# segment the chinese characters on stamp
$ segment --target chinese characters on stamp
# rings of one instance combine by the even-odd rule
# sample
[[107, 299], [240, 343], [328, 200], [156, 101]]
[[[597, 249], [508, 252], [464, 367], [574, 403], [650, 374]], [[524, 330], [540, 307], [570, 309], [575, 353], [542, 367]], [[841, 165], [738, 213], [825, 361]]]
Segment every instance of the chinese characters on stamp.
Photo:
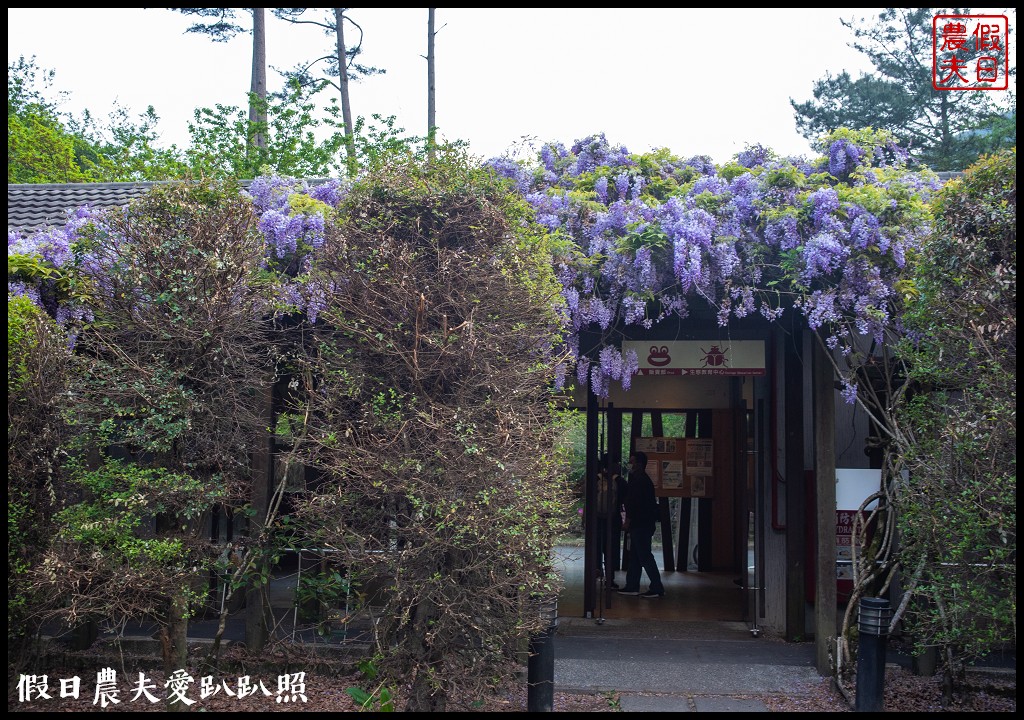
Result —
[[1009, 36], [1007, 15], [947, 15], [934, 15], [932, 33], [933, 58], [932, 65], [932, 82], [934, 90], [1008, 90], [1009, 74], [1008, 49]]

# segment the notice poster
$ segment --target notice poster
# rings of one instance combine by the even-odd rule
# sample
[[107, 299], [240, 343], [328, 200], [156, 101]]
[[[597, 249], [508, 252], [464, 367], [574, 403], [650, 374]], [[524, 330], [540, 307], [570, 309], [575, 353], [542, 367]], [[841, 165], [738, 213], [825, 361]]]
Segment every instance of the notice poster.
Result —
[[649, 459], [646, 469], [648, 475], [651, 479], [656, 491], [660, 490], [661, 486], [661, 476], [660, 472], [661, 468], [661, 463], [656, 460]]
[[707, 496], [707, 477], [701, 475], [689, 476], [690, 484], [690, 496], [700, 498]]
[[686, 442], [684, 438], [668, 437], [634, 437], [631, 443], [635, 451], [646, 453], [648, 461], [646, 470], [654, 484], [656, 495], [660, 497], [685, 495], [684, 449]]
[[688, 476], [709, 476], [713, 474], [713, 439], [686, 439], [686, 466], [685, 471]]
[[680, 438], [655, 437], [645, 437], [643, 438], [635, 438], [634, 442], [636, 451], [644, 452], [650, 458], [655, 455], [676, 455], [684, 441]]
[[683, 460], [662, 460], [660, 464], [661, 466], [661, 486], [663, 490], [677, 490], [683, 488], [684, 475], [683, 472]]

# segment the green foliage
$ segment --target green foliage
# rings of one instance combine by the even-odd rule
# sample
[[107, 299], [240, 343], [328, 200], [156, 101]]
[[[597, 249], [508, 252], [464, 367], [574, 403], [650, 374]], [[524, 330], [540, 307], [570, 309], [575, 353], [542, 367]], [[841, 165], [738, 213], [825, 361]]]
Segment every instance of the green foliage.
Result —
[[388, 585], [377, 601], [380, 687], [411, 686], [407, 710], [441, 709], [453, 688], [480, 693], [492, 677], [508, 677], [517, 641], [536, 629], [540, 620], [531, 610], [530, 597], [558, 592], [550, 555], [567, 504], [559, 457], [553, 452], [551, 379], [560, 326], [556, 302], [560, 289], [552, 270], [552, 240], [532, 222], [530, 207], [489, 171], [474, 166], [458, 148], [442, 147], [431, 164], [396, 156], [355, 183], [336, 210], [308, 282], [334, 285], [310, 333], [309, 376], [318, 378], [317, 392], [309, 395], [310, 460], [321, 482], [305, 497], [296, 497], [298, 531], [341, 553], [338, 563], [361, 571], [355, 587], [361, 592], [375, 582]]
[[[136, 573], [143, 566], [154, 573], [165, 574], [171, 567], [184, 572], [195, 565], [196, 558], [190, 555], [178, 533], [185, 529], [213, 503], [219, 500], [217, 484], [180, 473], [169, 472], [162, 468], [145, 468], [123, 460], [107, 459], [95, 470], [76, 468], [71, 480], [85, 491], [86, 500], [70, 505], [56, 517], [60, 541], [72, 543], [102, 557], [109, 568], [117, 568], [124, 564], [131, 566]], [[173, 529], [168, 537], [142, 537], [139, 533], [141, 526], [154, 516], [161, 516], [164, 523]]]
[[105, 124], [97, 123], [88, 111], [80, 119], [58, 111], [59, 103], [47, 99], [44, 94], [53, 82], [53, 71], [40, 71], [33, 60], [20, 59], [8, 65], [8, 179], [10, 183], [60, 183], [159, 180], [182, 176], [185, 167], [176, 148], [162, 149], [157, 146], [158, 136], [155, 127], [159, 119], [151, 106], [137, 121], [133, 121], [126, 110], [115, 106]]
[[74, 136], [67, 128], [55, 104], [46, 100], [36, 88], [37, 75], [42, 72], [41, 83], [48, 85], [53, 79], [53, 71], [40, 71], [33, 59], [26, 61], [23, 57], [8, 65], [8, 183], [81, 182], [94, 179], [91, 169], [82, 165], [76, 157], [84, 139]]
[[[234, 183], [196, 182], [161, 185], [125, 208], [112, 209], [82, 228], [72, 243], [72, 261], [64, 265], [61, 276], [77, 294], [91, 320], [77, 327], [76, 353], [68, 359], [71, 376], [52, 411], [68, 425], [56, 466], [67, 485], [53, 489], [55, 512], [48, 537], [38, 544], [42, 557], [30, 570], [33, 587], [63, 602], [40, 615], [74, 622], [93, 615], [116, 623], [138, 618], [153, 618], [167, 630], [203, 602], [204, 573], [216, 566], [220, 551], [209, 543], [206, 525], [212, 506], [241, 509], [250, 497], [250, 455], [265, 442], [261, 387], [271, 385], [274, 359], [268, 336], [269, 287], [263, 267], [264, 249], [250, 202]], [[33, 262], [18, 260], [19, 273], [36, 272]]]
[[69, 127], [73, 132], [86, 138], [91, 151], [89, 160], [96, 168], [97, 180], [105, 182], [159, 181], [185, 178], [189, 168], [176, 145], [165, 148], [160, 145], [160, 134], [157, 129], [160, 119], [152, 105], [133, 119], [129, 110], [116, 105], [102, 123], [97, 122], [87, 110], [81, 119], [69, 119]]
[[619, 695], [616, 691], [607, 691], [602, 694], [607, 701], [609, 707], [613, 711], [621, 711], [621, 703]]
[[8, 297], [8, 495], [7, 508], [8, 548], [8, 629], [9, 666], [25, 661], [28, 644], [40, 623], [39, 610], [52, 603], [52, 596], [35, 587], [32, 576], [52, 535], [52, 517], [63, 486], [60, 471], [60, 448], [67, 432], [59, 411], [67, 390], [70, 355], [64, 335], [52, 320], [26, 297]]
[[[101, 123], [88, 111], [78, 118], [59, 111], [59, 103], [46, 97], [55, 73], [37, 68], [34, 59], [9, 62], [8, 85], [9, 126], [8, 139], [8, 180], [12, 183], [122, 182], [182, 179], [201, 177], [250, 179], [270, 173], [303, 178], [334, 177], [348, 173], [344, 150], [350, 140], [357, 168], [378, 168], [402, 158], [425, 156], [425, 140], [396, 126], [394, 116], [371, 115], [370, 121], [360, 116], [354, 121], [352, 136], [346, 134], [337, 97], [317, 106], [330, 83], [293, 80], [281, 91], [264, 99], [252, 94], [249, 108], [218, 104], [213, 108], [197, 108], [189, 128], [191, 139], [188, 149], [161, 147], [157, 130], [159, 118], [152, 106], [133, 119], [127, 109], [115, 106]], [[215, 35], [221, 31], [239, 32], [241, 27], [214, 23]], [[266, 140], [262, 147], [251, 142], [257, 134]], [[217, 9], [180, 9], [184, 12], [213, 10], [219, 17]], [[253, 109], [262, 120], [249, 120]], [[448, 146], [459, 149], [463, 142]]]
[[351, 581], [337, 568], [326, 567], [301, 575], [296, 588], [295, 604], [299, 609], [299, 614], [303, 619], [320, 621], [317, 629], [320, 634], [326, 634], [330, 626], [330, 610], [341, 607], [352, 595]]
[[934, 170], [962, 170], [983, 154], [1015, 145], [1015, 127], [1010, 127], [1010, 112], [1015, 117], [1012, 94], [980, 90], [939, 91], [932, 88], [932, 19], [937, 14], [972, 14], [970, 9], [948, 10], [933, 8], [884, 8], [877, 18], [842, 21], [855, 37], [851, 45], [870, 59], [874, 67], [873, 72], [854, 78], [845, 71], [836, 76], [828, 75], [814, 84], [813, 99], [800, 104], [791, 99], [799, 132], [810, 140], [843, 127], [887, 130], [921, 162]]
[[[191, 172], [212, 177], [231, 178], [252, 178], [271, 173], [305, 178], [335, 176], [343, 170], [339, 153], [344, 143], [344, 133], [329, 115], [324, 121], [317, 117], [316, 100], [323, 87], [306, 88], [293, 83], [286, 91], [264, 100], [253, 96], [251, 102], [268, 121], [254, 123], [249, 118], [249, 108], [219, 105], [214, 108], [198, 108], [194, 114], [194, 122], [188, 125], [192, 144], [186, 153]], [[264, 147], [255, 146], [250, 140], [256, 133], [267, 139]]]
[[[354, 125], [354, 142], [358, 167], [371, 171], [378, 171], [388, 166], [413, 160], [423, 161], [426, 157], [425, 138], [414, 135], [408, 135], [404, 127], [396, 127], [396, 117], [373, 113], [369, 121], [362, 117], [357, 118]], [[463, 140], [445, 144], [444, 150], [445, 154], [464, 152], [468, 146]]]
[[938, 223], [915, 268], [914, 281], [918, 295], [910, 302], [905, 320], [912, 334], [898, 349], [908, 364], [913, 390], [896, 415], [914, 439], [904, 454], [910, 477], [898, 496], [899, 525], [904, 567], [923, 567], [917, 592], [919, 601], [908, 614], [908, 624], [922, 646], [941, 646], [950, 673], [957, 673], [966, 661], [1015, 643], [1016, 630], [1016, 156], [1015, 149], [982, 158], [959, 179], [947, 185], [936, 201]]
[[[393, 689], [378, 685], [369, 691], [360, 687], [348, 687], [345, 692], [357, 703], [362, 711], [395, 712]], [[372, 659], [359, 662], [358, 667], [368, 684], [373, 684], [379, 674], [377, 667]]]

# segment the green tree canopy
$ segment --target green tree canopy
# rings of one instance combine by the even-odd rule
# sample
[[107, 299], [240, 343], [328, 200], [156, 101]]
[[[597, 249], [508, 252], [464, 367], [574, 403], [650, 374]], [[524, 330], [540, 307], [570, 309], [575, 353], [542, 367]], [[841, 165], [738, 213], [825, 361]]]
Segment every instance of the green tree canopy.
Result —
[[936, 205], [938, 224], [915, 266], [914, 280], [921, 293], [904, 316], [910, 333], [899, 350], [908, 363], [913, 389], [897, 407], [897, 417], [909, 442], [903, 454], [910, 477], [897, 495], [902, 560], [918, 582], [917, 602], [907, 616], [908, 625], [921, 645], [942, 648], [946, 672], [958, 673], [965, 662], [1014, 644], [1016, 631], [1016, 149], [983, 158], [942, 190]]
[[54, 71], [38, 68], [34, 58], [27, 60], [22, 57], [8, 65], [8, 183], [54, 183], [109, 182], [161, 180], [183, 177], [186, 168], [176, 147], [159, 148], [156, 128], [159, 118], [151, 106], [135, 120], [125, 108], [114, 107], [105, 123], [100, 123], [88, 111], [78, 118], [59, 110], [59, 104], [47, 98], [45, 92], [53, 83]]
[[91, 170], [80, 157], [84, 142], [68, 130], [54, 103], [47, 100], [37, 87], [37, 82], [48, 88], [52, 82], [54, 71], [44, 71], [37, 67], [34, 60], [22, 57], [8, 65], [8, 183], [82, 182], [90, 179]]
[[933, 18], [939, 14], [973, 14], [970, 9], [904, 8], [887, 8], [872, 20], [865, 18], [841, 21], [855, 36], [851, 46], [868, 57], [874, 66], [874, 72], [855, 78], [845, 71], [835, 76], [830, 74], [814, 83], [813, 99], [803, 102], [789, 100], [795, 112], [798, 131], [810, 140], [842, 127], [857, 129], [871, 128], [888, 130], [915, 159], [935, 170], [962, 170], [983, 154], [1015, 145], [1015, 66], [1010, 67], [1010, 91], [969, 90], [941, 91], [933, 88]]

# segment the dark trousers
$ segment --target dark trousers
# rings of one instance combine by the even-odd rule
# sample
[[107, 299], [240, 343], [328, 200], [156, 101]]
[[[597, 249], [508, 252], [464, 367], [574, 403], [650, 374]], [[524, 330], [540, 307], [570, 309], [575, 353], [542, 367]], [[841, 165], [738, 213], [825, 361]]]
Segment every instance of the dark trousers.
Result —
[[664, 588], [657, 563], [652, 551], [652, 540], [655, 528], [629, 528], [630, 560], [624, 589], [631, 591], [640, 590], [641, 572], [646, 571], [649, 581], [648, 591], [659, 593], [664, 593]]

